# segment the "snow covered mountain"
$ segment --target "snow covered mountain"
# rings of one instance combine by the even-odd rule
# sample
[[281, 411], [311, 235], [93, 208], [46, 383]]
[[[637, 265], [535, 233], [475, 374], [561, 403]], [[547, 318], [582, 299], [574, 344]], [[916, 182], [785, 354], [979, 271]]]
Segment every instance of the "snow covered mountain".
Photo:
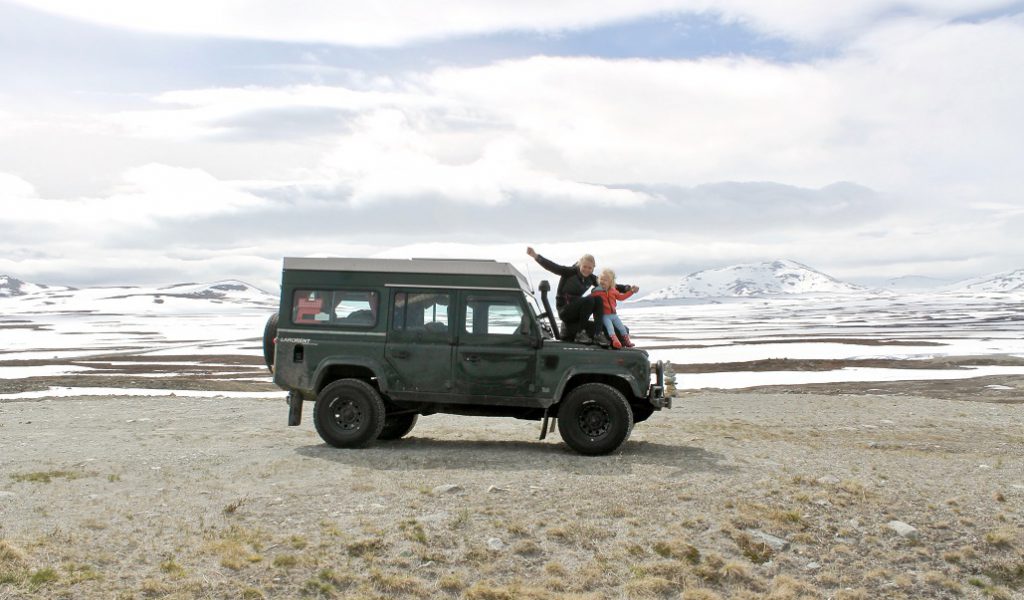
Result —
[[38, 292], [44, 288], [35, 284], [27, 283], [19, 279], [5, 275], [0, 275], [0, 297], [7, 297], [20, 296]]
[[957, 284], [953, 287], [958, 290], [974, 292], [993, 292], [997, 293], [1014, 292], [1024, 292], [1024, 269], [1017, 270], [970, 280]]
[[73, 311], [84, 312], [107, 311], [151, 310], [164, 308], [172, 310], [176, 308], [190, 312], [203, 309], [213, 304], [233, 304], [238, 305], [276, 307], [278, 296], [263, 291], [243, 282], [232, 280], [201, 284], [193, 283], [178, 284], [159, 288], [138, 286], [94, 287], [80, 289], [58, 286], [44, 286], [27, 283], [9, 276], [0, 276], [0, 299], [15, 303], [20, 308], [34, 306], [44, 310]]
[[777, 260], [768, 262], [736, 265], [696, 272], [685, 277], [677, 284], [656, 291], [641, 299], [650, 301], [695, 298], [743, 297], [756, 297], [801, 294], [841, 294], [864, 293], [866, 288], [842, 282], [802, 264], [789, 260]]

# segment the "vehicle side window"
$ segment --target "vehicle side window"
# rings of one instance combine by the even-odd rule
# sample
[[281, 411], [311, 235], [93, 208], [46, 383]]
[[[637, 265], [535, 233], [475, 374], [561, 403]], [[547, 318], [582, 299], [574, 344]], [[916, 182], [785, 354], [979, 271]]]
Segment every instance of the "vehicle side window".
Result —
[[371, 327], [376, 324], [379, 305], [379, 297], [377, 292], [368, 290], [307, 290], [296, 290], [293, 300], [293, 322], [297, 324], [324, 325], [330, 324], [342, 326]]
[[373, 326], [377, 323], [378, 303], [378, 296], [376, 291], [334, 291], [334, 312], [335, 322], [340, 325], [365, 326]]
[[446, 293], [397, 292], [395, 296], [393, 311], [392, 328], [396, 331], [422, 331], [439, 333], [448, 331], [448, 308], [450, 304], [450, 295]]
[[294, 295], [293, 308], [293, 322], [297, 324], [325, 324], [329, 322], [330, 316], [325, 308], [326, 304], [326, 300], [325, 295], [329, 296], [331, 292], [325, 292], [317, 290], [296, 290]]
[[464, 321], [465, 333], [472, 335], [518, 335], [521, 331], [525, 315], [522, 306], [515, 298], [491, 297], [471, 294], [467, 296]]

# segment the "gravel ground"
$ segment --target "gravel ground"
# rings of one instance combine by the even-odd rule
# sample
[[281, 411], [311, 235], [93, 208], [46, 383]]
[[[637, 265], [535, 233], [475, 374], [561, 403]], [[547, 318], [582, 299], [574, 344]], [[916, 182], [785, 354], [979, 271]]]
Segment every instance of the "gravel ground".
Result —
[[[894, 385], [892, 394], [855, 389], [685, 393], [674, 407], [635, 427], [631, 440], [610, 457], [575, 456], [554, 434], [538, 442], [539, 423], [439, 415], [422, 418], [408, 439], [359, 450], [338, 450], [324, 446], [313, 430], [308, 402], [302, 426], [287, 428], [284, 401], [224, 399], [95, 397], [0, 403], [0, 598], [198, 597], [203, 598], [323, 597], [356, 598], [1024, 598], [1024, 407], [1018, 392], [979, 402]], [[1019, 380], [1001, 382], [1014, 391], [1024, 387]]]

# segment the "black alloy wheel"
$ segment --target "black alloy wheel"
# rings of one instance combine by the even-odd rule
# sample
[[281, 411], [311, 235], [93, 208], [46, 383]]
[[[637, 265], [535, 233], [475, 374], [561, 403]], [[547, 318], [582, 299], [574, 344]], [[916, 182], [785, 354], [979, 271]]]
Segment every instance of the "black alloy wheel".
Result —
[[357, 379], [343, 379], [334, 382], [325, 387], [318, 396], [314, 408], [314, 424], [319, 435], [327, 443], [338, 448], [355, 448], [362, 447], [377, 439], [384, 427], [385, 421], [385, 411], [383, 401], [377, 390], [367, 382]]
[[571, 391], [559, 406], [557, 418], [559, 431], [563, 439], [573, 450], [586, 455], [600, 455], [612, 452], [628, 439], [633, 426], [633, 417], [630, 405], [622, 393], [610, 385], [599, 383], [588, 383], [580, 386]]

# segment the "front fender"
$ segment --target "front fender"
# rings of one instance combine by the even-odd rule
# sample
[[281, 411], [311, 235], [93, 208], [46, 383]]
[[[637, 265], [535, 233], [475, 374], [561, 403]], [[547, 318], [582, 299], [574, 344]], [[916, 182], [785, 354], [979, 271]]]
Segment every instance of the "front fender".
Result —
[[639, 381], [628, 368], [610, 365], [608, 366], [588, 365], [584, 367], [571, 367], [559, 383], [556, 389], [554, 397], [555, 402], [559, 401], [570, 381], [577, 377], [595, 375], [603, 377], [614, 377], [624, 380], [630, 388], [634, 397], [646, 398], [649, 381]]

